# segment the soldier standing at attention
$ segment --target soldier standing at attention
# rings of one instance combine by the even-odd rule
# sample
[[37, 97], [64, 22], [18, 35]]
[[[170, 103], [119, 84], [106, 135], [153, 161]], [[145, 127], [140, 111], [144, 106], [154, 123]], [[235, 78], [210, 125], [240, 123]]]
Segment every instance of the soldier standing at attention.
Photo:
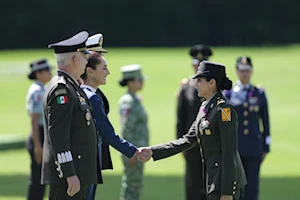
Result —
[[43, 109], [43, 97], [45, 90], [44, 86], [51, 78], [51, 68], [47, 61], [43, 59], [30, 63], [30, 67], [31, 71], [27, 78], [35, 81], [30, 87], [27, 94], [26, 99], [26, 108], [31, 119], [31, 133], [27, 141], [26, 145], [30, 155], [31, 159], [31, 172], [28, 184], [27, 200], [42, 200], [44, 196], [45, 186], [41, 184], [41, 172], [43, 149], [44, 134]]
[[83, 90], [80, 88], [78, 80], [85, 70], [89, 53], [86, 49], [85, 43], [88, 38], [88, 32], [83, 31], [66, 40], [47, 46], [54, 49], [59, 70], [49, 83], [44, 96], [44, 106], [45, 136], [43, 152], [42, 179], [42, 184], [50, 184], [49, 200], [65, 200], [69, 199], [76, 200], [83, 200], [85, 195], [85, 190], [88, 184], [99, 184], [98, 173], [101, 169], [97, 163], [97, 138], [95, 126], [89, 102]]
[[238, 151], [238, 133], [237, 129], [238, 123], [238, 115], [236, 110], [229, 100], [224, 97], [221, 91], [225, 89], [231, 89], [232, 83], [226, 75], [225, 66], [216, 63], [205, 61], [201, 61], [197, 74], [192, 78], [197, 79], [198, 96], [204, 97], [206, 101], [202, 103], [198, 114], [194, 122], [187, 133], [177, 140], [164, 144], [143, 148], [141, 148], [141, 152], [137, 158], [142, 161], [147, 161], [151, 152], [154, 160], [162, 159], [190, 149], [199, 143], [202, 162], [202, 174], [206, 176], [206, 192], [208, 200], [238, 200], [240, 196], [240, 190], [246, 185], [246, 178], [240, 157]]
[[[264, 160], [266, 155], [270, 149], [270, 130], [268, 108], [268, 104], [265, 91], [262, 87], [252, 85], [250, 81], [253, 66], [250, 58], [245, 56], [237, 58], [236, 68], [239, 79], [232, 89], [224, 92], [226, 97], [231, 101], [233, 105], [237, 108], [240, 118], [238, 127], [239, 151], [245, 171], [248, 183], [246, 186], [245, 200], [257, 200], [259, 195], [259, 175], [261, 162]], [[262, 127], [260, 127], [260, 120], [262, 123]]]
[[[141, 101], [136, 94], [137, 91], [141, 90], [143, 86], [143, 82], [144, 78], [141, 72], [141, 65], [128, 65], [121, 68], [121, 71], [123, 76], [120, 82], [119, 82], [122, 87], [127, 86], [128, 91], [120, 98], [119, 102], [119, 106], [121, 121], [121, 133], [124, 139], [138, 147], [148, 146], [148, 134], [147, 115], [145, 110], [141, 103]], [[122, 158], [124, 166], [124, 173], [122, 179], [122, 184], [121, 195], [120, 200], [137, 200], [139, 199], [143, 183], [143, 170], [144, 164], [141, 162], [137, 162], [136, 158], [128, 158], [122, 154]]]
[[[181, 137], [187, 132], [194, 121], [196, 117], [200, 107], [204, 99], [199, 97], [197, 92], [195, 80], [184, 78], [181, 83], [181, 87], [178, 95], [177, 108], [177, 138]], [[185, 200], [206, 200], [205, 190], [204, 177], [202, 177], [201, 168], [202, 166], [201, 161], [200, 150], [198, 144], [196, 146], [184, 152], [183, 153], [186, 162], [185, 173]], [[193, 58], [192, 62], [194, 73], [196, 73], [200, 62], [204, 60], [208, 60], [212, 54], [212, 50], [207, 46], [198, 44], [191, 47], [189, 54]]]

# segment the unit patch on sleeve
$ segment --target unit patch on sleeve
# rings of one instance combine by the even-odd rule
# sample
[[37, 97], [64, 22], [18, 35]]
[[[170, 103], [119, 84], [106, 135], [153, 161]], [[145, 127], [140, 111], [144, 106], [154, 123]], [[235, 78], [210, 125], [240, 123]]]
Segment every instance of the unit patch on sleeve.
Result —
[[222, 120], [223, 122], [230, 121], [231, 121], [231, 113], [230, 108], [221, 108], [221, 114]]

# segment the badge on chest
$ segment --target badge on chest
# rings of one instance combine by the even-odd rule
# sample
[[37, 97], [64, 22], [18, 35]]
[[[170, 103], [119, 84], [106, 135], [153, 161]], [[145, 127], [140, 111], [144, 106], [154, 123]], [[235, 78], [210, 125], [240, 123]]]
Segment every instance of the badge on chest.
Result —
[[199, 129], [200, 135], [204, 135], [204, 134], [208, 136], [211, 135], [211, 132], [209, 128], [210, 123], [209, 121], [204, 119], [199, 125]]

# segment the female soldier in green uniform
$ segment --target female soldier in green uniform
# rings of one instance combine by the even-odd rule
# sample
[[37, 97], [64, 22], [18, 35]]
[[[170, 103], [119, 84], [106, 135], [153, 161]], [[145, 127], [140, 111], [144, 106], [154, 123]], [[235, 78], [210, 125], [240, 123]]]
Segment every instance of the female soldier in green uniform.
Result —
[[[121, 68], [121, 71], [123, 76], [119, 83], [124, 87], [126, 86], [128, 90], [119, 100], [119, 112], [121, 119], [121, 133], [124, 139], [138, 147], [148, 146], [148, 136], [147, 115], [144, 108], [141, 103], [141, 101], [136, 94], [137, 91], [141, 90], [143, 86], [143, 82], [144, 78], [141, 73], [141, 69], [140, 65], [128, 65]], [[128, 158], [122, 155], [122, 158], [124, 166], [124, 173], [122, 179], [121, 200], [137, 200], [139, 199], [142, 187], [143, 175], [143, 163], [136, 161], [136, 158]]]
[[205, 167], [202, 173], [206, 180], [206, 192], [208, 200], [238, 200], [240, 195], [240, 189], [245, 186], [246, 180], [244, 171], [238, 151], [238, 135], [237, 131], [238, 117], [236, 109], [230, 104], [229, 100], [222, 95], [221, 90], [232, 88], [232, 81], [226, 77], [225, 66], [212, 62], [204, 61], [201, 62], [196, 75], [192, 78], [197, 79], [196, 85], [198, 90], [198, 96], [204, 97], [206, 101], [202, 103], [196, 119], [190, 128], [187, 134], [175, 141], [168, 143], [145, 148], [142, 154], [137, 157], [142, 161], [146, 161], [150, 159], [149, 154], [153, 153], [153, 159], [157, 160], [171, 156], [191, 148], [199, 143], [202, 160], [202, 163]]

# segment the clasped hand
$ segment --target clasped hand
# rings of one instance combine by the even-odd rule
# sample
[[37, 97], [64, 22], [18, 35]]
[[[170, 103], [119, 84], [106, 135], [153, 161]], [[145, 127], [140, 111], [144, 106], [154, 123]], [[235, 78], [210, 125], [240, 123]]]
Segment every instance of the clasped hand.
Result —
[[138, 148], [136, 153], [135, 156], [138, 160], [142, 162], [146, 162], [150, 160], [152, 156], [153, 153], [151, 147], [140, 147], [142, 148]]

